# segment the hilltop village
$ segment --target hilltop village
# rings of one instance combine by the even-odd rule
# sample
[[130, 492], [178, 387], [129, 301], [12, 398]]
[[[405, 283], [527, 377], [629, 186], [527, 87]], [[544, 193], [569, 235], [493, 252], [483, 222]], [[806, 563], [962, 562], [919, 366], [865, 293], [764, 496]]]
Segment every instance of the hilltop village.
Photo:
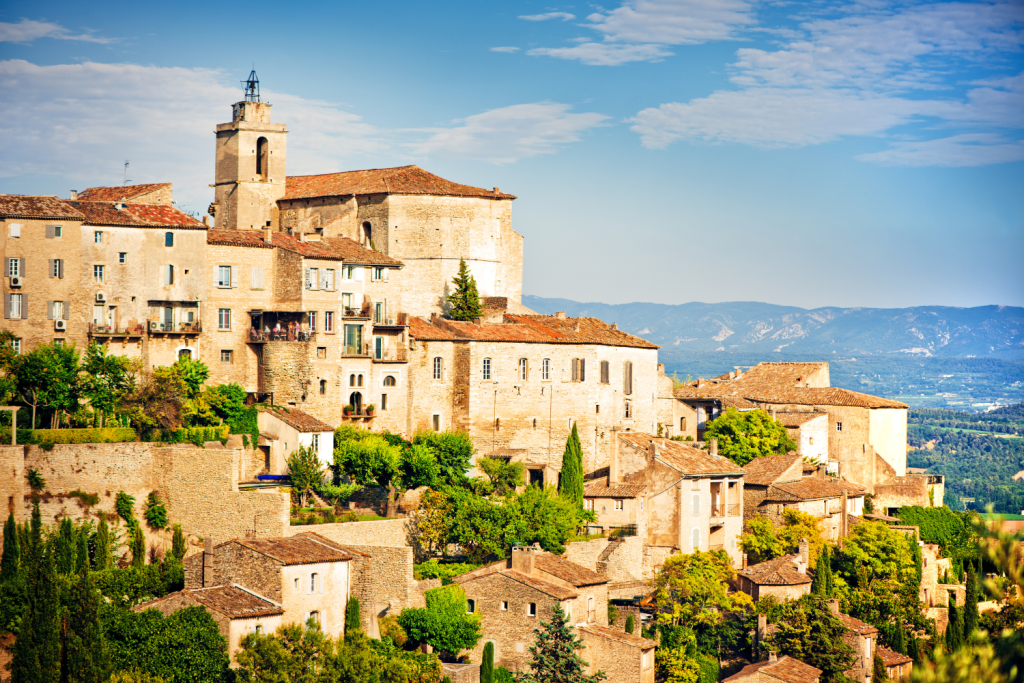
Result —
[[[4, 545], [35, 514], [52, 529], [119, 527], [123, 546], [102, 569], [160, 566], [168, 556], [180, 560], [181, 578], [174, 590], [142, 589], [126, 602], [133, 614], [205, 609], [223, 637], [231, 667], [251, 666], [250, 643], [303, 623], [352, 648], [352, 632], [431, 658], [411, 680], [473, 682], [531, 670], [539, 630], [557, 614], [580, 640], [588, 676], [602, 670], [611, 681], [652, 683], [668, 669], [658, 650], [689, 651], [659, 630], [665, 610], [673, 574], [690, 562], [716, 562], [730, 605], [784, 605], [812, 594], [821, 597], [849, 654], [837, 673], [785, 653], [781, 609], [753, 611], [746, 657], [714, 657], [713, 676], [681, 680], [873, 682], [879, 660], [891, 680], [908, 680], [914, 659], [894, 646], [894, 631], [849, 614], [860, 606], [834, 596], [821, 558], [851, 539], [888, 534], [920, 563], [911, 600], [920, 612], [919, 637], [942, 638], [951, 593], [962, 607], [972, 588], [954, 577], [966, 566], [903, 519], [903, 510], [940, 510], [944, 498], [943, 477], [907, 472], [907, 405], [830, 385], [828, 363], [763, 363], [684, 383], [666, 374], [655, 345], [598, 319], [536, 314], [522, 305], [523, 238], [512, 227], [512, 194], [450, 182], [416, 166], [289, 177], [286, 125], [271, 120], [271, 105], [252, 96], [232, 106], [230, 121], [217, 126], [213, 203], [201, 221], [175, 208], [171, 183], [90, 188], [67, 197], [0, 195], [4, 322], [14, 356], [34, 350], [103, 347], [103, 356], [130, 360], [138, 383], [169, 368], [204, 368], [200, 384], [146, 431], [125, 416], [76, 426], [75, 410], [52, 413], [49, 430], [33, 423], [38, 409], [14, 389], [0, 453], [0, 496], [11, 512]], [[431, 484], [448, 475], [490, 511], [499, 497], [564, 496], [579, 481], [579, 522], [553, 542], [514, 536], [494, 548], [430, 534], [459, 516], [459, 493]], [[241, 429], [224, 416], [187, 431], [181, 406], [196, 404], [203, 387], [236, 386], [254, 421]], [[456, 616], [476, 624], [477, 637], [456, 647], [415, 625], [454, 600]], [[726, 423], [763, 424], [788, 446], [737, 459]], [[451, 297], [467, 271], [479, 294], [479, 316], [453, 318]], [[386, 477], [353, 466], [366, 443], [399, 459]], [[303, 486], [295, 453], [310, 455], [319, 478]], [[461, 470], [444, 475], [455, 441], [469, 449]], [[416, 479], [413, 455], [433, 462], [434, 475]], [[776, 540], [775, 550], [753, 549], [760, 532]], [[97, 544], [92, 535], [84, 561], [96, 568]], [[157, 506], [170, 523], [142, 523]], [[538, 539], [558, 524], [553, 517], [534, 530]]]

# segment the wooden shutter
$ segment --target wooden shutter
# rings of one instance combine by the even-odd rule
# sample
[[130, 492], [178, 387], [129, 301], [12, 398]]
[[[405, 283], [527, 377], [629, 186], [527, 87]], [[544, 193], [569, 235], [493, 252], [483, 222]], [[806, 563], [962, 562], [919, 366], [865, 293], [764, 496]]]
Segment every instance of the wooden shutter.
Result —
[[233, 288], [237, 288], [239, 285], [239, 270], [237, 266], [231, 266], [231, 281], [230, 286]]
[[21, 297], [22, 304], [22, 308], [21, 315], [22, 319], [28, 319], [28, 298], [27, 294], [22, 294]]
[[12, 295], [8, 293], [4, 295], [4, 315], [5, 319], [10, 319], [11, 315], [11, 297]]
[[24, 278], [26, 275], [26, 262], [25, 258], [20, 258], [19, 271], [19, 275]]
[[585, 381], [585, 359], [581, 358], [579, 361], [579, 381], [581, 382]]
[[53, 307], [54, 301], [47, 301], [47, 313], [49, 321], [54, 319], [53, 311]]
[[63, 304], [63, 319], [68, 320], [70, 316], [69, 315], [69, 301], [64, 301]]
[[45, 225], [45, 237], [48, 239], [54, 238], [54, 233], [55, 233], [53, 225]]
[[[48, 277], [52, 279], [54, 276], [56, 259], [48, 259]], [[47, 226], [48, 230], [51, 226]]]
[[311, 279], [311, 269], [307, 267], [304, 270], [304, 274], [305, 289], [311, 289], [310, 277]]

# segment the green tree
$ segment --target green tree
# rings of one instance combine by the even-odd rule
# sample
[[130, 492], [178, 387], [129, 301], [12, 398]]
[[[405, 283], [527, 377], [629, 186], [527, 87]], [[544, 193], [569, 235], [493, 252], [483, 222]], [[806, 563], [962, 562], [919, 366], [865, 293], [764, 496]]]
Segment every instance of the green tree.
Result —
[[521, 462], [514, 462], [501, 458], [483, 457], [477, 460], [477, 466], [486, 474], [490, 481], [494, 492], [500, 495], [524, 485], [525, 464]]
[[136, 568], [145, 566], [146, 562], [146, 548], [144, 535], [140, 525], [136, 521], [129, 526], [131, 537], [130, 552], [131, 550], [131, 566]]
[[400, 478], [401, 489], [415, 489], [421, 487], [432, 487], [436, 485], [440, 470], [435, 453], [428, 447], [421, 444], [414, 444], [402, 450], [399, 460]]
[[100, 598], [93, 586], [88, 570], [83, 570], [73, 590], [64, 633], [66, 634], [65, 647], [66, 676], [64, 680], [68, 683], [104, 683], [109, 673], [109, 659], [102, 628], [98, 615]]
[[4, 535], [3, 554], [0, 558], [0, 583], [14, 579], [18, 574], [20, 562], [20, 547], [18, 539], [17, 524], [12, 510], [4, 527]]
[[873, 666], [871, 683], [891, 683], [891, 679], [889, 677], [883, 660], [876, 650], [873, 659]]
[[788, 508], [783, 511], [783, 524], [778, 527], [767, 517], [760, 515], [751, 518], [747, 523], [746, 532], [741, 535], [740, 546], [748, 555], [748, 559], [753, 563], [763, 562], [798, 550], [800, 541], [807, 538], [809, 545], [809, 559], [812, 566], [825, 542], [820, 525], [820, 521], [816, 516], [797, 510]]
[[979, 616], [978, 609], [978, 600], [977, 579], [974, 564], [968, 564], [966, 579], [966, 591], [963, 618], [963, 636], [964, 641], [969, 640], [974, 631], [977, 629]]
[[184, 560], [185, 556], [187, 553], [187, 544], [185, 536], [181, 527], [178, 523], [173, 526], [172, 549], [172, 555], [180, 561]]
[[482, 308], [477, 286], [475, 279], [470, 272], [464, 259], [460, 259], [459, 273], [453, 278], [454, 291], [448, 297], [449, 310], [448, 314], [451, 319], [462, 321], [472, 321], [482, 316]]
[[552, 621], [540, 623], [540, 628], [534, 630], [535, 642], [529, 649], [531, 660], [529, 664], [530, 672], [520, 671], [515, 676], [516, 683], [597, 683], [608, 678], [602, 670], [590, 676], [583, 674], [588, 664], [582, 658], [579, 651], [585, 648], [581, 639], [576, 635], [559, 603], [554, 603]]
[[784, 425], [771, 417], [766, 411], [760, 410], [745, 411], [741, 413], [734, 408], [729, 408], [725, 413], [708, 424], [704, 437], [706, 441], [712, 438], [718, 439], [718, 452], [741, 466], [746, 465], [756, 457], [786, 453], [797, 449], [797, 445], [789, 436]]
[[15, 643], [11, 668], [11, 683], [56, 683], [60, 676], [61, 663], [60, 632], [60, 609], [57, 579], [54, 573], [54, 559], [43, 540], [41, 518], [38, 498], [33, 505], [30, 539], [24, 555], [24, 563], [26, 567], [26, 602]]
[[77, 409], [81, 393], [79, 353], [73, 345], [40, 344], [27, 354], [18, 356], [13, 368], [15, 374], [17, 391], [25, 403], [32, 406], [32, 429], [37, 427], [36, 419], [37, 407], [48, 408], [51, 412], [51, 428], [56, 428], [62, 415]]
[[334, 464], [337, 471], [348, 476], [354, 481], [364, 486], [373, 485], [389, 488], [399, 476], [402, 452], [400, 447], [390, 445], [382, 436], [376, 435], [360, 440], [350, 440], [336, 444], [334, 452]]
[[108, 569], [111, 565], [113, 549], [111, 543], [111, 537], [109, 527], [106, 520], [106, 515], [101, 515], [100, 521], [95, 535], [93, 561], [93, 568], [97, 571], [102, 571]]
[[89, 550], [88, 544], [89, 540], [91, 524], [82, 524], [76, 532], [76, 550], [75, 573], [79, 574], [90, 569]]
[[185, 386], [187, 398], [194, 399], [199, 395], [203, 388], [204, 383], [209, 379], [209, 369], [203, 361], [184, 357], [179, 357], [172, 367], [181, 379]]
[[565, 552], [565, 544], [579, 526], [581, 509], [573, 506], [572, 502], [558, 495], [553, 487], [530, 486], [520, 495], [509, 493], [504, 504], [512, 508], [521, 521], [522, 531], [519, 540], [526, 544], [539, 543], [544, 550], [558, 554]]
[[320, 461], [317, 453], [312, 447], [301, 446], [287, 458], [287, 465], [293, 492], [297, 497], [300, 507], [305, 507], [316, 486], [323, 482], [325, 468]]
[[131, 360], [124, 356], [109, 355], [107, 345], [93, 342], [87, 347], [82, 366], [82, 389], [91, 406], [97, 413], [96, 427], [104, 426], [105, 418], [117, 408], [134, 386], [134, 374]]
[[782, 655], [787, 655], [822, 670], [821, 683], [855, 683], [843, 673], [850, 669], [856, 661], [855, 651], [842, 640], [848, 629], [832, 614], [824, 600], [812, 594], [805, 596], [796, 602], [785, 603], [781, 608], [781, 617], [774, 632], [765, 641], [767, 646]]
[[399, 623], [413, 642], [429, 644], [440, 651], [455, 657], [461, 650], [474, 648], [480, 637], [480, 615], [467, 613], [468, 606], [466, 597], [462, 587], [455, 584], [429, 590], [425, 594], [427, 608], [413, 608], [403, 610], [399, 616]]
[[779, 557], [787, 552], [783, 542], [779, 539], [775, 525], [767, 516], [758, 515], [751, 518], [746, 524], [746, 531], [740, 536], [739, 543], [740, 547], [748, 556], [749, 564], [755, 564]]
[[574, 507], [582, 510], [583, 506], [583, 486], [584, 488], [582, 461], [582, 450], [576, 423], [574, 421], [571, 433], [567, 439], [563, 456], [559, 482], [559, 492], [561, 496], [572, 503]]
[[948, 600], [948, 622], [944, 636], [946, 649], [950, 653], [954, 653], [960, 649], [963, 644], [963, 625], [961, 615], [956, 606], [956, 601], [955, 596], [951, 594]]
[[675, 554], [668, 557], [656, 577], [654, 599], [658, 609], [657, 622], [664, 625], [677, 626], [715, 626], [723, 619], [725, 613], [742, 613], [749, 610], [752, 601], [745, 593], [729, 591], [729, 583], [737, 574], [727, 553], [720, 550], [707, 552], [696, 551], [690, 554]]
[[492, 641], [485, 642], [482, 658], [480, 670], [480, 683], [494, 683], [494, 645]]
[[346, 640], [353, 631], [361, 629], [360, 603], [357, 597], [351, 596], [346, 604], [345, 619], [345, 628]]
[[831, 545], [825, 544], [818, 558], [812, 584], [812, 592], [822, 598], [827, 599], [831, 598], [834, 587], [834, 581], [831, 564]]
[[465, 431], [451, 431], [437, 432], [430, 430], [416, 432], [413, 439], [413, 444], [425, 445], [431, 449], [435, 455], [439, 468], [437, 481], [439, 486], [464, 486], [467, 480], [466, 474], [470, 469], [475, 448], [471, 439]]

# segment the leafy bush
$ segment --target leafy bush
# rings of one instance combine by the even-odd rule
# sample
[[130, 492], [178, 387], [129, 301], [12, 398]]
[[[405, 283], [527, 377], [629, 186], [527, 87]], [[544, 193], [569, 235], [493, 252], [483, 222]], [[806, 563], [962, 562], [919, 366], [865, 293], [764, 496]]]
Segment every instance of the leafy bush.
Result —
[[214, 441], [226, 442], [231, 428], [227, 425], [203, 427], [187, 427], [176, 429], [154, 429], [144, 435], [143, 441], [175, 444], [182, 443], [192, 443], [197, 446], [203, 446], [205, 442]]
[[78, 489], [76, 489], [67, 493], [67, 496], [78, 499], [83, 508], [89, 508], [98, 504], [100, 498], [99, 497], [98, 493], [90, 493], [84, 492]]
[[524, 485], [525, 464], [521, 462], [513, 462], [498, 458], [484, 457], [477, 460], [477, 465], [489, 478], [495, 492], [500, 494]]
[[430, 430], [417, 432], [412, 443], [425, 445], [431, 448], [435, 454], [439, 467], [439, 482], [451, 485], [462, 485], [466, 479], [466, 473], [470, 469], [474, 448], [472, 441], [467, 433], [460, 431], [435, 432]]
[[145, 512], [144, 515], [150, 527], [154, 529], [164, 529], [167, 525], [167, 511], [165, 506], [155, 491], [150, 493], [147, 499]]
[[437, 559], [433, 559], [421, 564], [414, 565], [414, 577], [416, 580], [433, 579], [441, 579], [443, 583], [448, 583], [455, 577], [479, 568], [481, 565], [476, 564], [458, 563], [450, 563], [442, 564]]
[[121, 490], [116, 496], [115, 505], [115, 509], [117, 513], [125, 522], [130, 523], [134, 521], [134, 507], [135, 501], [134, 497]]
[[[136, 441], [137, 435], [135, 429], [120, 427], [112, 428], [58, 429], [41, 429], [33, 430], [33, 443], [73, 444], [96, 443], [116, 443]], [[21, 440], [21, 430], [19, 430], [19, 443]]]
[[403, 610], [398, 619], [400, 624], [413, 642], [430, 644], [437, 650], [455, 655], [461, 650], [475, 647], [480, 637], [480, 616], [467, 614], [467, 599], [461, 586], [450, 585], [430, 590], [425, 593], [427, 609], [415, 608]]

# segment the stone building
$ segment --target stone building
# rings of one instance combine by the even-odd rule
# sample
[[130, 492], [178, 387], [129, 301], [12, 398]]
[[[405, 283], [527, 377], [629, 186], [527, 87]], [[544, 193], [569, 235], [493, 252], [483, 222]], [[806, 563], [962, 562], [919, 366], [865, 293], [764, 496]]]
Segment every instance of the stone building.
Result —
[[587, 648], [583, 653], [592, 671], [612, 665], [617, 675], [611, 679], [618, 681], [652, 683], [654, 675], [654, 652], [656, 642], [608, 628], [608, 579], [561, 557], [531, 549], [514, 548], [509, 560], [502, 560], [454, 578], [466, 593], [470, 612], [481, 615], [482, 638], [469, 657], [472, 662], [481, 662], [484, 644], [493, 642], [495, 662], [512, 670], [524, 668], [530, 660], [529, 648], [535, 640], [534, 630], [540, 627], [540, 622], [549, 619], [555, 604], [561, 605], [572, 625], [577, 629]]
[[913, 659], [906, 655], [892, 650], [882, 645], [877, 645], [877, 653], [881, 658], [885, 667], [887, 675], [892, 683], [909, 683], [912, 677]]
[[844, 642], [852, 648], [857, 659], [852, 668], [843, 673], [858, 682], [871, 683], [875, 650], [878, 639], [878, 628], [850, 616], [839, 611], [839, 602], [836, 598], [829, 601], [830, 610], [848, 630], [843, 637]]
[[780, 601], [793, 600], [810, 593], [812, 579], [807, 572], [809, 561], [806, 540], [801, 544], [800, 553], [787, 555], [742, 568], [737, 573], [736, 583], [739, 590], [749, 595], [755, 601], [766, 596], [773, 596]]
[[260, 410], [257, 418], [260, 437], [259, 448], [264, 454], [266, 472], [283, 472], [287, 469], [286, 460], [296, 450], [300, 447], [312, 448], [323, 465], [328, 466], [333, 464], [333, 454], [334, 432], [331, 426], [297, 409], [275, 407]]
[[747, 665], [739, 672], [724, 679], [722, 683], [819, 683], [822, 671], [788, 656], [777, 657], [776, 653], [771, 652], [768, 660]]

